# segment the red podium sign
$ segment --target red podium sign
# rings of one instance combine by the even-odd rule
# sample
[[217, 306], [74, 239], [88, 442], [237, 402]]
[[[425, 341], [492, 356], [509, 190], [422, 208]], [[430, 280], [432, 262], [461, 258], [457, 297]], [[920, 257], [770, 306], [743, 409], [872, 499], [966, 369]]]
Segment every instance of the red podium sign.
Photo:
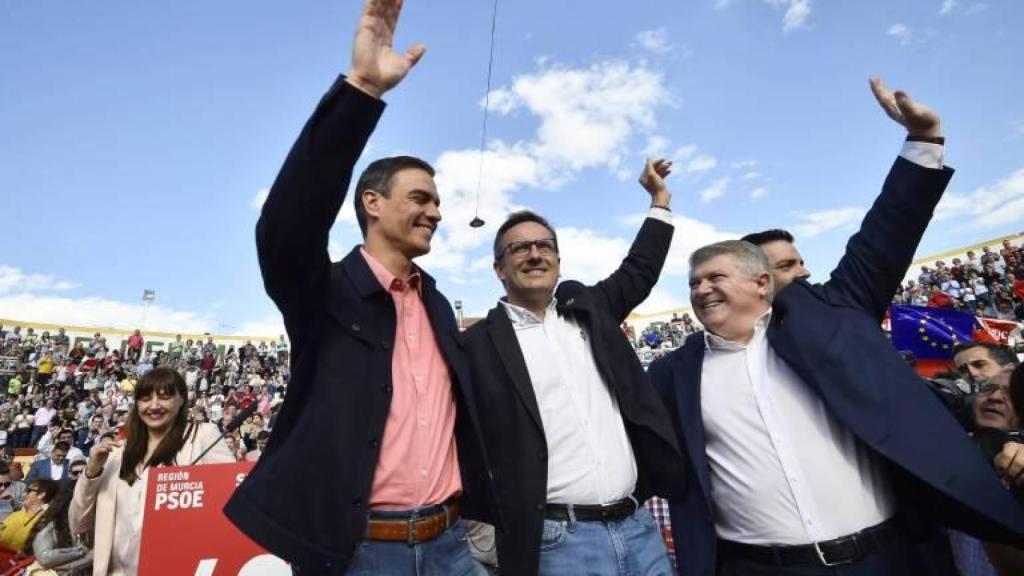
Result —
[[264, 550], [235, 528], [221, 512], [225, 503], [253, 466], [249, 461], [236, 463], [159, 468], [153, 469], [149, 472], [141, 544], [139, 572], [140, 576], [163, 575], [228, 576], [291, 576], [291, 571], [287, 563]]

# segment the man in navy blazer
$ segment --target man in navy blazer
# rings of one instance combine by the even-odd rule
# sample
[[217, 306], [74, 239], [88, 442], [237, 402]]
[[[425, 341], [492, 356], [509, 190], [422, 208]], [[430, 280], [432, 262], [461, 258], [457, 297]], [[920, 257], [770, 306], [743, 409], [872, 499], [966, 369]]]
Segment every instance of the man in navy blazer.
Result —
[[949, 526], [988, 540], [1021, 542], [1024, 514], [962, 429], [890, 345], [879, 325], [953, 171], [942, 166], [943, 143], [938, 116], [901, 92], [892, 93], [876, 78], [871, 88], [887, 114], [908, 129], [907, 141], [881, 192], [827, 283], [811, 285], [802, 274], [776, 296], [768, 260], [762, 250], [747, 242], [729, 241], [702, 247], [691, 256], [691, 305], [706, 330], [690, 336], [683, 347], [651, 365], [650, 376], [667, 406], [687, 458], [689, 480], [684, 496], [669, 500], [680, 571], [684, 575], [844, 574], [854, 575], [956, 574], [938, 526]]
[[469, 553], [462, 516], [471, 516], [498, 525], [465, 358], [452, 308], [431, 277], [413, 263], [414, 258], [426, 254], [441, 217], [432, 167], [421, 160], [403, 155], [370, 163], [356, 185], [356, 214], [366, 242], [335, 264], [328, 255], [328, 234], [344, 201], [354, 166], [383, 111], [382, 95], [401, 81], [426, 50], [419, 45], [400, 55], [391, 46], [402, 0], [367, 0], [356, 32], [350, 73], [340, 78], [326, 94], [296, 141], [266, 200], [256, 229], [257, 249], [266, 290], [282, 312], [292, 347], [292, 381], [266, 450], [224, 509], [227, 516], [254, 541], [291, 563], [295, 574], [471, 574], [477, 569]]
[[[27, 486], [37, 479], [56, 480], [63, 480], [68, 478], [68, 474], [69, 462], [66, 457], [71, 446], [66, 442], [58, 441], [54, 446], [49, 457], [32, 463], [24, 481]], [[55, 471], [60, 471], [56, 475]]]

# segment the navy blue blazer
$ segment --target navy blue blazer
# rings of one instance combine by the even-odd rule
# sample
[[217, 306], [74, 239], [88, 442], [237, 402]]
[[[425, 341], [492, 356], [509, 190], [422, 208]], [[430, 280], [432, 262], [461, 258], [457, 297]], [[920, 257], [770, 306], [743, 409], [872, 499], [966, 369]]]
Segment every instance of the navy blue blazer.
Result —
[[[339, 79], [321, 101], [290, 152], [266, 200], [256, 229], [257, 251], [266, 290], [281, 311], [292, 346], [290, 385], [267, 447], [260, 460], [226, 505], [225, 515], [258, 544], [309, 574], [344, 574], [365, 531], [368, 501], [393, 391], [391, 373], [396, 314], [392, 298], [375, 277], [356, 246], [341, 262], [331, 263], [328, 253], [328, 234], [344, 200], [354, 167], [385, 105]], [[436, 288], [434, 279], [422, 272], [422, 299], [454, 386], [457, 413], [455, 431], [464, 493], [460, 504], [463, 515], [498, 524], [468, 376], [469, 370], [451, 305]]]
[[[893, 348], [880, 328], [881, 319], [909, 264], [937, 204], [952, 174], [952, 169], [931, 170], [898, 157], [881, 192], [827, 283], [816, 285], [800, 279], [777, 294], [766, 336], [774, 351], [813, 389], [837, 418], [889, 465], [900, 513], [922, 529], [919, 541], [941, 524], [990, 540], [1018, 540], [1024, 533], [1024, 511], [1003, 487], [991, 467], [947, 410]], [[688, 456], [690, 482], [685, 496], [669, 501], [681, 575], [692, 576], [713, 574], [716, 563], [716, 535], [711, 512], [709, 477], [701, 412], [700, 389], [704, 348], [703, 331], [689, 337], [684, 346], [651, 365], [649, 373], [671, 415], [675, 431]]]
[[[37, 461], [32, 463], [28, 473], [25, 477], [24, 482], [26, 486], [35, 480], [42, 479], [48, 480], [52, 479], [50, 465], [52, 461], [48, 458], [46, 459]], [[63, 473], [62, 478], [64, 480], [68, 479], [69, 462], [66, 458], [62, 464]]]

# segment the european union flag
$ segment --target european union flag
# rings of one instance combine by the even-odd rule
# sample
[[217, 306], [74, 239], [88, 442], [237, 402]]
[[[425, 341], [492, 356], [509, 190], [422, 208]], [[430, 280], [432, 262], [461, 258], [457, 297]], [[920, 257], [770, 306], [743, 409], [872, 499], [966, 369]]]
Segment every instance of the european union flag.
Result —
[[911, 352], [918, 359], [951, 359], [955, 345], [973, 340], [974, 315], [967, 313], [948, 309], [895, 305], [890, 307], [890, 312], [892, 331], [892, 343], [897, 350]]

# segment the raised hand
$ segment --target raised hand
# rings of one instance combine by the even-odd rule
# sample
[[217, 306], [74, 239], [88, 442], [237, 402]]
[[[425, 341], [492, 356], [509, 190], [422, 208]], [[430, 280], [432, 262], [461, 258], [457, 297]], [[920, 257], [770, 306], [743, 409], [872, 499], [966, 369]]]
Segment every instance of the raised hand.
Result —
[[395, 31], [403, 3], [402, 0], [366, 0], [355, 34], [352, 53], [352, 63], [347, 79], [350, 84], [371, 95], [378, 98], [399, 83], [424, 54], [427, 48], [421, 44], [414, 45], [403, 54], [397, 53], [392, 47]]
[[101, 474], [109, 456], [113, 450], [121, 445], [121, 442], [116, 441], [110, 437], [104, 437], [100, 443], [94, 445], [90, 451], [87, 467], [85, 472], [87, 477], [94, 478]]
[[872, 92], [881, 106], [888, 116], [906, 128], [910, 136], [933, 138], [941, 136], [939, 115], [926, 106], [914, 101], [903, 91], [893, 91], [886, 87], [883, 81], [877, 77], [872, 77], [869, 81]]
[[644, 169], [638, 181], [643, 187], [652, 197], [652, 206], [657, 206], [665, 208], [669, 208], [671, 201], [671, 193], [667, 187], [664, 180], [671, 172], [672, 162], [665, 159], [659, 159], [655, 160], [647, 159]]
[[1005, 443], [1001, 452], [995, 456], [994, 463], [997, 472], [1007, 487], [1024, 485], [1024, 444], [1011, 441]]

